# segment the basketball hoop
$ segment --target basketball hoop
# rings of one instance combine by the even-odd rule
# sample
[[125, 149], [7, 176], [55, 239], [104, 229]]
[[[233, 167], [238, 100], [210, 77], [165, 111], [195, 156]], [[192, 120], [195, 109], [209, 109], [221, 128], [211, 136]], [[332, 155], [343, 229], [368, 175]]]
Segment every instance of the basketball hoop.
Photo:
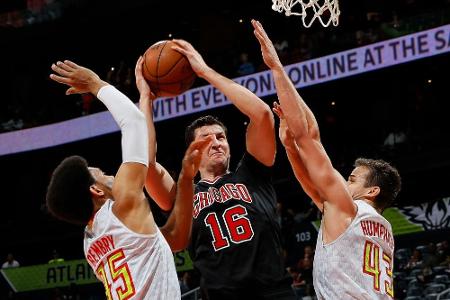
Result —
[[[340, 12], [339, 7], [338, 0], [272, 0], [273, 4], [272, 9], [278, 12], [284, 12], [286, 16], [294, 15], [301, 16], [303, 24], [308, 29], [317, 18], [319, 21], [324, 27], [328, 27], [331, 23], [336, 27], [339, 23], [339, 18]], [[298, 7], [300, 11], [292, 11]], [[313, 12], [313, 15], [310, 14]]]

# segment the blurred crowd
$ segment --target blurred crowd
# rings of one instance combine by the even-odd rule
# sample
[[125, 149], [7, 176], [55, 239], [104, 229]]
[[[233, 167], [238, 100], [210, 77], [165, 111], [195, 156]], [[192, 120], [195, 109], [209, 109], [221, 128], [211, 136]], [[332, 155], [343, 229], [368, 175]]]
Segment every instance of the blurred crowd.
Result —
[[[296, 32], [279, 28], [272, 24], [275, 33], [274, 43], [283, 64], [290, 64], [357, 47], [446, 24], [450, 22], [450, 1], [446, 0], [434, 1], [432, 6], [429, 2], [418, 0], [400, 0], [394, 5], [380, 6], [375, 8], [367, 7], [364, 15], [357, 15], [350, 7], [342, 17], [340, 26], [325, 30], [320, 26], [313, 27], [307, 31]], [[12, 131], [46, 124], [93, 113], [104, 110], [91, 95], [80, 95], [77, 99], [73, 98], [60, 109], [44, 107], [43, 111], [27, 111], [26, 100], [20, 98], [32, 96], [25, 91], [32, 88], [32, 82], [24, 82], [11, 87], [16, 90], [12, 92], [12, 96], [18, 98], [6, 102], [5, 108], [0, 115], [0, 132]], [[260, 56], [260, 52], [254, 43], [242, 42], [240, 47], [221, 45], [221, 57], [226, 59], [211, 58], [211, 62], [217, 70], [231, 77], [243, 76], [267, 69]], [[71, 0], [28, 0], [26, 8], [21, 10], [9, 11], [0, 14], [0, 27], [11, 26], [29, 26], [41, 22], [49, 22], [61, 16], [61, 7], [69, 7], [73, 4]], [[116, 61], [109, 61], [102, 69], [107, 71], [101, 75], [118, 88], [132, 96], [136, 95], [136, 90], [134, 86], [134, 62], [127, 59]], [[63, 97], [59, 95], [48, 95], [48, 99], [40, 99], [52, 103], [52, 97]], [[29, 81], [33, 79], [23, 76], [15, 80], [24, 81]], [[239, 39], [241, 33], [235, 32]], [[248, 35], [243, 41], [248, 40]], [[408, 6], [408, 10], [403, 9]], [[20, 16], [20, 21], [16, 20]]]

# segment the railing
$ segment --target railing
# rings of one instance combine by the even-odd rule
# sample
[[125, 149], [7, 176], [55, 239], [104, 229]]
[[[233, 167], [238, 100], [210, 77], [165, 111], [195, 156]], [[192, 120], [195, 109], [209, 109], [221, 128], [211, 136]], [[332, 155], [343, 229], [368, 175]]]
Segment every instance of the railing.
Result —
[[185, 293], [181, 296], [181, 299], [188, 300], [201, 300], [200, 289], [200, 287], [198, 287]]
[[446, 295], [447, 297], [447, 299], [450, 294], [450, 288], [447, 289], [439, 293], [436, 299], [436, 300], [440, 300], [441, 298], [442, 297]]

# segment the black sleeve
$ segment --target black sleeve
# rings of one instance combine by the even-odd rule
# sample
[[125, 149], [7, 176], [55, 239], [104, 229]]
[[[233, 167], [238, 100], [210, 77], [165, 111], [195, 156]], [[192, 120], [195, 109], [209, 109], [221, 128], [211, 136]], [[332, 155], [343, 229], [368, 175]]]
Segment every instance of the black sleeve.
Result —
[[267, 180], [271, 180], [272, 178], [272, 167], [265, 166], [265, 165], [260, 162], [249, 153], [246, 151], [243, 156], [236, 169], [237, 174], [238, 173], [244, 170], [249, 173], [255, 175], [260, 176], [265, 179]]

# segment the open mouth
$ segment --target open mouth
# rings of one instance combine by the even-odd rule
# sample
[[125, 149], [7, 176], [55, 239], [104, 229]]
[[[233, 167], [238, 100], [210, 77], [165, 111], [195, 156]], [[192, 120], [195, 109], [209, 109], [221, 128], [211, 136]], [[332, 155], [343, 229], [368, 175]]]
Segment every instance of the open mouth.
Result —
[[224, 153], [220, 152], [214, 152], [216, 153], [212, 153], [211, 156], [217, 156], [224, 155]]

